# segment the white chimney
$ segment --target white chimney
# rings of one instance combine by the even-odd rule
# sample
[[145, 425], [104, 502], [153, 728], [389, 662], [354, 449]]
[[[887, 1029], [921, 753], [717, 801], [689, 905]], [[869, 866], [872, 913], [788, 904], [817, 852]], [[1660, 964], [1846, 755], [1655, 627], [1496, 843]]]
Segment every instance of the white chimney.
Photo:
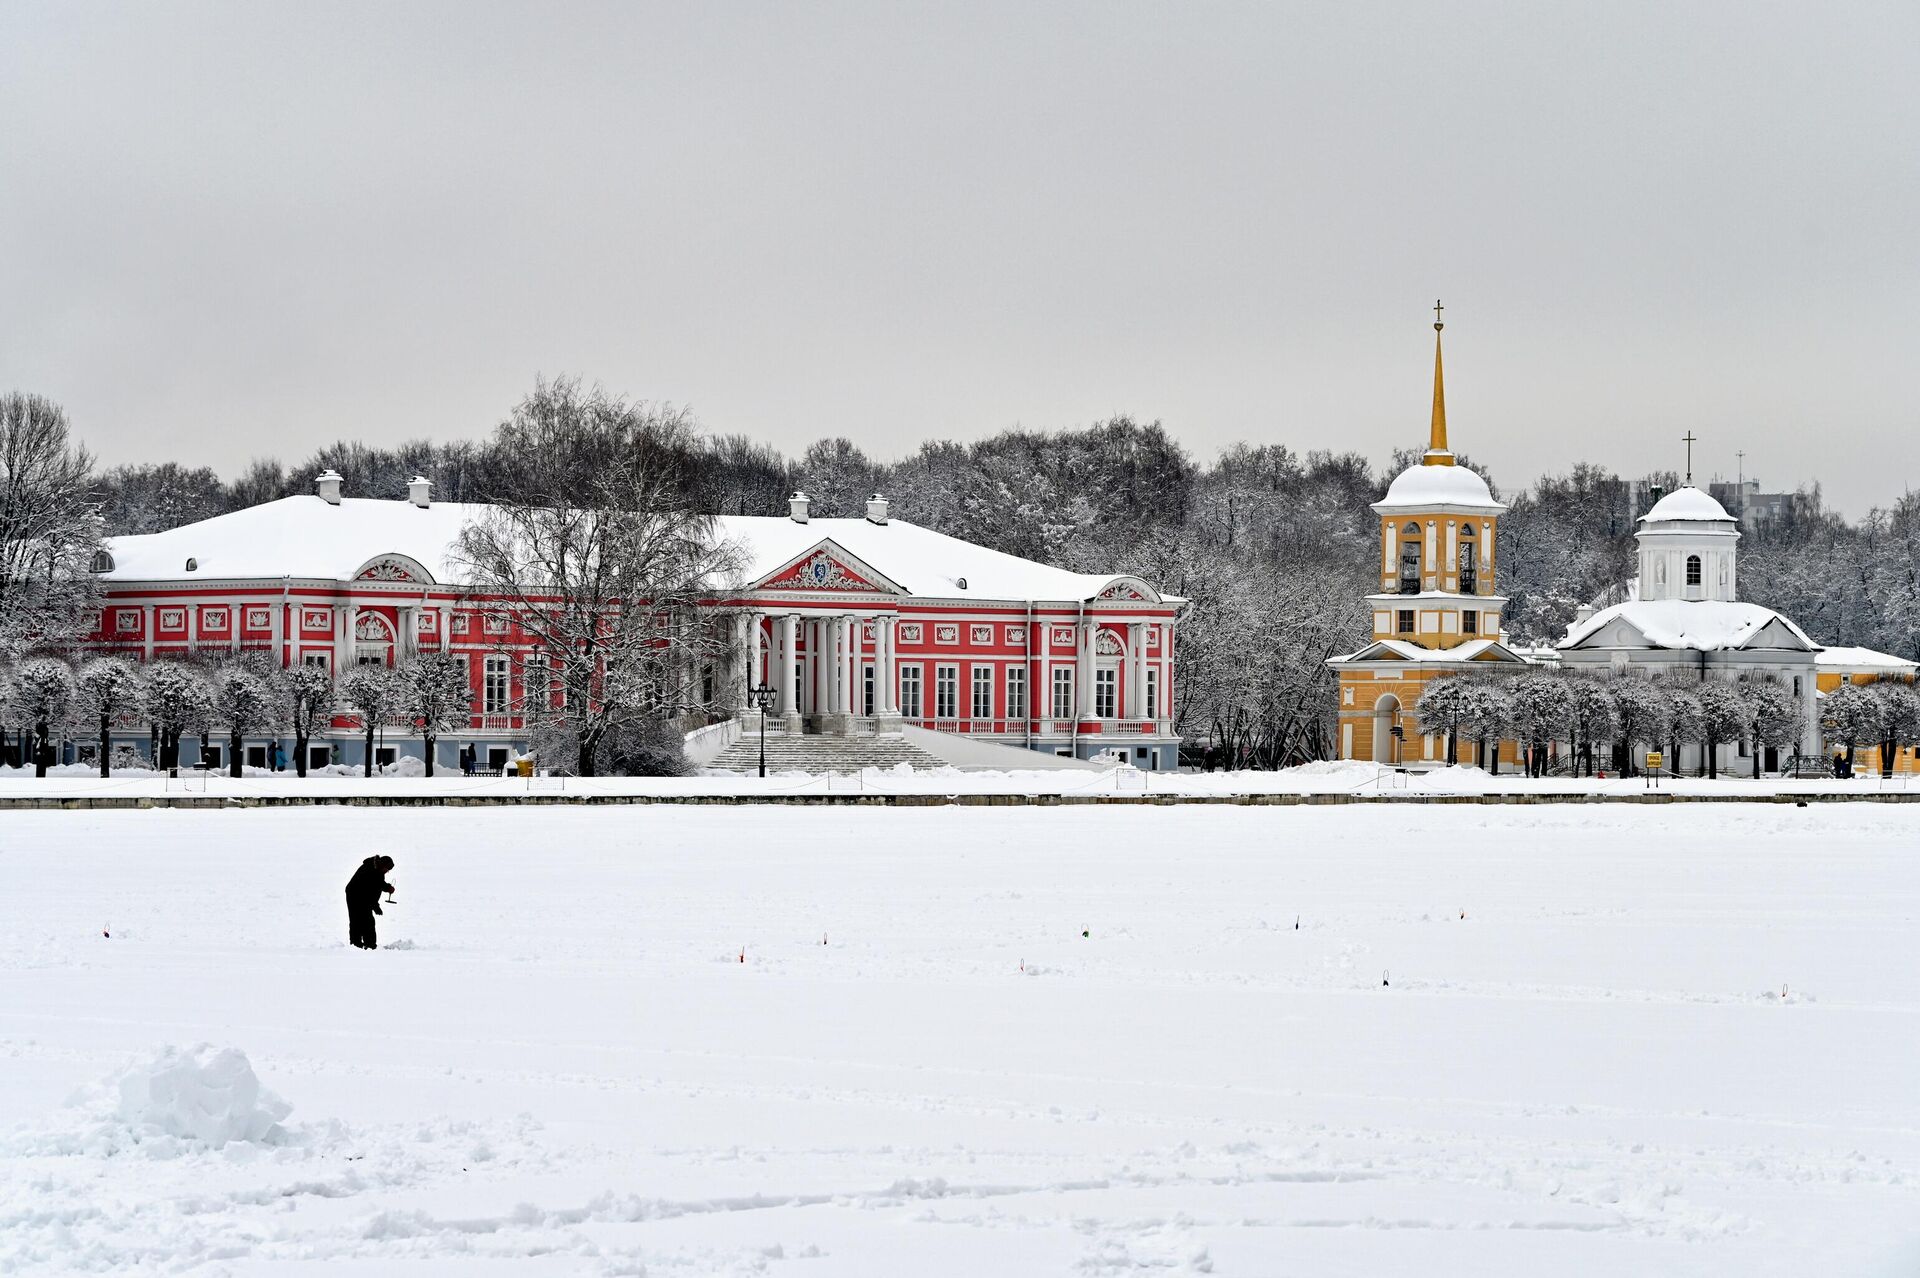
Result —
[[423, 476], [415, 476], [408, 485], [408, 497], [410, 502], [417, 507], [424, 509], [429, 508], [431, 504], [430, 492], [431, 488], [431, 482]]
[[1595, 609], [1591, 603], [1583, 603], [1576, 608], [1573, 625], [1577, 626], [1586, 622], [1594, 615]]
[[804, 524], [810, 520], [808, 514], [810, 499], [804, 492], [795, 492], [789, 499], [790, 517], [794, 522]]
[[330, 469], [315, 477], [316, 493], [323, 501], [336, 506], [341, 503], [341, 485], [344, 477]]
[[868, 500], [866, 504], [866, 518], [871, 522], [878, 525], [885, 525], [888, 521], [888, 501], [881, 495], [875, 492]]

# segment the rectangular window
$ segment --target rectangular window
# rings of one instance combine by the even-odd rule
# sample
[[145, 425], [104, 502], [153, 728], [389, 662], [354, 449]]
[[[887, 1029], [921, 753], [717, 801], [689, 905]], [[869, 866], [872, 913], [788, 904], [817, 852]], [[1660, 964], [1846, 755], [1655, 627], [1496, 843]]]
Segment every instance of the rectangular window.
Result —
[[957, 665], [940, 665], [936, 671], [936, 686], [935, 719], [954, 719], [958, 717], [957, 708]]
[[1069, 666], [1055, 667], [1052, 676], [1052, 716], [1057, 719], [1068, 719], [1074, 716], [1073, 698], [1074, 694], [1074, 669]]
[[1479, 616], [1478, 612], [1468, 611], [1461, 614], [1461, 626], [1464, 634], [1477, 634]]
[[1415, 614], [1412, 609], [1397, 610], [1396, 632], [1402, 634], [1410, 634], [1415, 632]]
[[506, 714], [509, 702], [509, 672], [508, 659], [503, 656], [490, 656], [485, 659], [484, 668], [482, 709], [485, 714]]
[[1009, 719], [1024, 719], [1028, 716], [1027, 699], [1027, 670], [1021, 666], [1009, 666], [1006, 673], [1006, 714]]
[[302, 660], [303, 664], [325, 670], [330, 667], [330, 654], [323, 651], [318, 652], [309, 652], [304, 654]]
[[993, 667], [983, 664], [974, 664], [971, 673], [971, 714], [974, 719], [993, 719]]
[[903, 717], [909, 719], [919, 719], [923, 717], [923, 673], [920, 665], [903, 665], [900, 669], [900, 709]]
[[876, 713], [875, 696], [875, 667], [871, 664], [864, 664], [862, 668], [862, 715], [871, 716]]
[[1105, 719], [1117, 718], [1118, 691], [1118, 670], [1112, 667], [1105, 667], [1096, 671], [1095, 706], [1095, 713], [1097, 717]]
[[308, 765], [310, 770], [323, 769], [331, 765], [331, 748], [326, 746], [310, 746], [308, 753]]
[[1146, 670], [1145, 699], [1145, 719], [1159, 719], [1159, 679], [1160, 671], [1155, 667], [1150, 667]]

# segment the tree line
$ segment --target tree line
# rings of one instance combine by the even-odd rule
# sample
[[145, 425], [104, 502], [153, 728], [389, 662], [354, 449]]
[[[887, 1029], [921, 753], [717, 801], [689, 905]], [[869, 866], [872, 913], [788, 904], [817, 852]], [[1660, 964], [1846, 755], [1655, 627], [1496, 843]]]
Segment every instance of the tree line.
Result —
[[[296, 462], [258, 459], [232, 480], [174, 463], [100, 468], [68, 434], [64, 413], [39, 397], [13, 395], [0, 402], [0, 662], [72, 635], [93, 612], [84, 565], [101, 535], [150, 532], [311, 489], [321, 470], [339, 471], [349, 495], [399, 497], [415, 473], [434, 480], [436, 500], [491, 503], [524, 522], [541, 503], [593, 510], [615, 489], [667, 513], [654, 533], [734, 514], [784, 516], [789, 493], [805, 490], [818, 517], [859, 516], [875, 491], [890, 497], [896, 517], [997, 549], [1081, 572], [1132, 572], [1189, 601], [1176, 648], [1174, 724], [1193, 752], [1236, 766], [1277, 767], [1332, 755], [1336, 747], [1335, 686], [1324, 659], [1362, 646], [1372, 630], [1365, 595], [1378, 590], [1378, 524], [1369, 507], [1418, 452], [1400, 451], [1380, 466], [1355, 451], [1297, 450], [1284, 443], [1236, 444], [1201, 462], [1160, 424], [1123, 416], [1068, 430], [1007, 430], [973, 442], [929, 440], [902, 458], [877, 459], [843, 437], [818, 440], [795, 457], [742, 435], [706, 431], [684, 409], [635, 402], [565, 377], [542, 383], [483, 440], [376, 445], [343, 439]], [[1920, 498], [1909, 495], [1854, 522], [1825, 509], [1812, 487], [1788, 516], [1749, 532], [1742, 549], [1742, 596], [1788, 613], [1825, 643], [1865, 645], [1920, 659]], [[1586, 462], [1503, 493], [1487, 467], [1463, 456], [1511, 507], [1499, 526], [1496, 562], [1509, 639], [1523, 645], [1557, 641], [1581, 604], [1621, 599], [1635, 567], [1630, 483], [1612, 470]], [[677, 660], [644, 659], [624, 681], [661, 702], [692, 703], [686, 687], [713, 637], [688, 631], [677, 614], [665, 620]], [[719, 571], [684, 542], [645, 571], [666, 598], [683, 598], [702, 570]], [[545, 530], [635, 551], [660, 539], [612, 520], [599, 527]], [[512, 587], [514, 574], [495, 559], [490, 574]], [[15, 514], [13, 489], [34, 494]]]

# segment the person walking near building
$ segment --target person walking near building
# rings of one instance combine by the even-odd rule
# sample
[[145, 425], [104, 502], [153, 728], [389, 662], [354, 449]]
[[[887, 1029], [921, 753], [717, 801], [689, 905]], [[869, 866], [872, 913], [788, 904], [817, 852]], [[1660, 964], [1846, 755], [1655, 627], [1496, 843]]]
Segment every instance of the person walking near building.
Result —
[[350, 943], [357, 948], [377, 949], [375, 915], [381, 914], [380, 898], [383, 893], [391, 900], [394, 890], [384, 877], [394, 868], [394, 861], [389, 857], [381, 855], [368, 858], [360, 865], [346, 886], [346, 897], [349, 916]]

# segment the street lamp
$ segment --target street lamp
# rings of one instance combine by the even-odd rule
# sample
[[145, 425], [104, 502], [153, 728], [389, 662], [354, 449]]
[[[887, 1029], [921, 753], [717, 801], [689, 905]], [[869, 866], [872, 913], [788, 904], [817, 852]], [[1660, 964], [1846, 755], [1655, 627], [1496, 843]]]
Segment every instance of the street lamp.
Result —
[[766, 775], [766, 759], [765, 752], [767, 715], [777, 698], [777, 690], [763, 681], [760, 685], [752, 689], [751, 694], [754, 702], [761, 714], [759, 756], [759, 777], [764, 779]]

